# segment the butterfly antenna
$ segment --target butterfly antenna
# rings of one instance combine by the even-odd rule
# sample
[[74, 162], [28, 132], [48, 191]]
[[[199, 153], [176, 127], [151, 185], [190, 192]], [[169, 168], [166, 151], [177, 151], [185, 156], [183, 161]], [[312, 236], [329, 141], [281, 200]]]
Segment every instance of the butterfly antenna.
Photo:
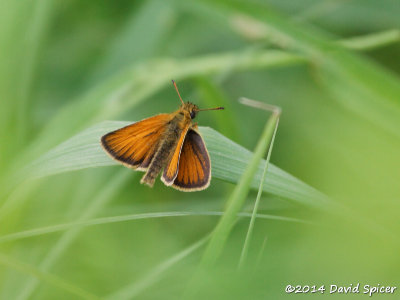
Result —
[[184, 103], [181, 97], [177, 86], [174, 80], [172, 80], [172, 82], [180, 99], [182, 103], [183, 105]]
[[223, 107], [217, 107], [215, 108], [201, 109], [197, 110], [197, 111], [201, 111], [216, 110], [222, 110], [225, 108]]

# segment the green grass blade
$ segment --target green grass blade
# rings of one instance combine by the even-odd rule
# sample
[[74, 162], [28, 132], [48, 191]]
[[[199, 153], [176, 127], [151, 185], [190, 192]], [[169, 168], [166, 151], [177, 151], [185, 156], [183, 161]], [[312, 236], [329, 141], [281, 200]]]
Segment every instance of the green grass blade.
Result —
[[263, 254], [264, 254], [265, 249], [268, 239], [268, 238], [266, 235], [261, 246], [257, 257], [255, 261], [255, 266], [259, 266], [261, 263]]
[[275, 127], [270, 144], [263, 173], [261, 179], [257, 195], [249, 225], [245, 240], [240, 258], [239, 263], [239, 268], [243, 267], [244, 264], [247, 257], [251, 237], [253, 229], [255, 222], [256, 216], [258, 209], [261, 197], [261, 195], [263, 191], [263, 187], [265, 180], [271, 155], [275, 137], [279, 122], [279, 118], [278, 117]]
[[[29, 176], [40, 177], [87, 168], [114, 165], [118, 163], [109, 158], [101, 147], [99, 142], [102, 135], [108, 132], [127, 125], [130, 122], [112, 121], [107, 121], [98, 124], [84, 131], [61, 144], [45, 154], [26, 169], [22, 173]], [[212, 129], [207, 127], [200, 127], [200, 131], [204, 137], [212, 162], [212, 177], [233, 183], [239, 182], [240, 178], [252, 156], [252, 152], [249, 151]], [[263, 190], [270, 193], [298, 202], [304, 205], [323, 209], [328, 207], [330, 203], [324, 195], [287, 173], [270, 163], [269, 169]], [[259, 164], [254, 178], [250, 182], [251, 189], [258, 189], [266, 161], [262, 160]]]
[[380, 32], [349, 38], [338, 41], [339, 44], [347, 48], [355, 50], [369, 50], [377, 48], [386, 46], [400, 41], [400, 30], [396, 29], [391, 29], [393, 30], [388, 30]]
[[299, 21], [313, 20], [314, 19], [331, 13], [335, 11], [337, 8], [346, 4], [346, 2], [350, 2], [352, 0], [327, 0], [325, 1], [317, 2], [313, 5], [309, 5], [304, 9], [300, 11], [294, 16], [294, 20]]
[[250, 161], [238, 183], [228, 200], [227, 207], [224, 214], [215, 229], [202, 259], [201, 268], [208, 268], [214, 264], [220, 255], [222, 251], [231, 230], [235, 222], [238, 213], [242, 207], [249, 191], [255, 174], [260, 164], [261, 159], [265, 153], [267, 148], [270, 143], [279, 115], [274, 112], [266, 124], [255, 150], [253, 156]]
[[[105, 217], [85, 220], [81, 220], [74, 222], [62, 224], [58, 224], [45, 227], [37, 228], [32, 229], [0, 236], [0, 243], [4, 243], [13, 241], [17, 241], [22, 239], [35, 237], [43, 235], [69, 230], [69, 229], [106, 224], [131, 221], [136, 220], [145, 220], [155, 218], [185, 217], [194, 216], [213, 216], [217, 217], [223, 215], [223, 212], [213, 211], [198, 212], [192, 211], [173, 211], [169, 212], [160, 212], [148, 213], [134, 214], [119, 216]], [[310, 223], [304, 220], [282, 216], [263, 214], [255, 214], [254, 217], [260, 219], [265, 219], [281, 221], [305, 223]], [[241, 212], [236, 215], [239, 217], [251, 218], [253, 214]]]

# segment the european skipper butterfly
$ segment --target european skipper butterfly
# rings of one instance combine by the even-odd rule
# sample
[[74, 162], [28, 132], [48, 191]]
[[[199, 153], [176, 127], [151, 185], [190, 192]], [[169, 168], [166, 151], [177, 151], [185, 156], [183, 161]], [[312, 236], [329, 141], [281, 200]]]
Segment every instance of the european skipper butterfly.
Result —
[[189, 102], [184, 103], [175, 82], [172, 81], [182, 104], [175, 112], [167, 114], [160, 114], [132, 124], [102, 136], [101, 143], [106, 152], [113, 158], [127, 167], [146, 172], [140, 182], [152, 187], [158, 174], [162, 171], [161, 179], [166, 185], [182, 191], [197, 191], [205, 189], [209, 186], [211, 178], [211, 162], [204, 142], [198, 130], [197, 123], [192, 123], [198, 112], [208, 110], [219, 110], [224, 108], [199, 109], [196, 105]]

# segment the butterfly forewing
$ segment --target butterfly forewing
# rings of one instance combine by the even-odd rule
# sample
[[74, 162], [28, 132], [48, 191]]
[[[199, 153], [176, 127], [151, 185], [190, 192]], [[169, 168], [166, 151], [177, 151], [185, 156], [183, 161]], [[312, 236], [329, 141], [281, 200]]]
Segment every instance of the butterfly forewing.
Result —
[[148, 167], [153, 157], [157, 147], [157, 144], [161, 136], [165, 129], [165, 124], [169, 121], [170, 117], [169, 114], [161, 114], [148, 118], [104, 135], [101, 139], [101, 142], [105, 150], [115, 159], [129, 167], [140, 170], [146, 170]]
[[199, 133], [191, 129], [186, 135], [181, 151], [180, 155], [177, 175], [172, 186], [183, 191], [189, 191], [202, 190], [208, 187], [211, 179], [211, 165], [209, 155], [202, 138]]

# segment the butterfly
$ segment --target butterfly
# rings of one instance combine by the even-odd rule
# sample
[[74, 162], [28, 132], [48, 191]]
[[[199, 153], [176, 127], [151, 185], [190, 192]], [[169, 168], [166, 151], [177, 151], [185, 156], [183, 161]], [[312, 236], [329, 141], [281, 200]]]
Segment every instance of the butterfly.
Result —
[[183, 102], [176, 84], [173, 80], [172, 82], [182, 103], [179, 109], [172, 113], [159, 114], [137, 122], [106, 134], [101, 139], [101, 144], [107, 154], [125, 166], [145, 173], [141, 180], [141, 184], [146, 184], [152, 187], [158, 175], [162, 172], [161, 179], [164, 184], [182, 191], [198, 191], [206, 189], [210, 185], [211, 175], [211, 164], [208, 151], [198, 129], [197, 123], [192, 122], [198, 112], [208, 110], [219, 110], [224, 108], [220, 107], [205, 109], [199, 109], [197, 105], [189, 102]]

